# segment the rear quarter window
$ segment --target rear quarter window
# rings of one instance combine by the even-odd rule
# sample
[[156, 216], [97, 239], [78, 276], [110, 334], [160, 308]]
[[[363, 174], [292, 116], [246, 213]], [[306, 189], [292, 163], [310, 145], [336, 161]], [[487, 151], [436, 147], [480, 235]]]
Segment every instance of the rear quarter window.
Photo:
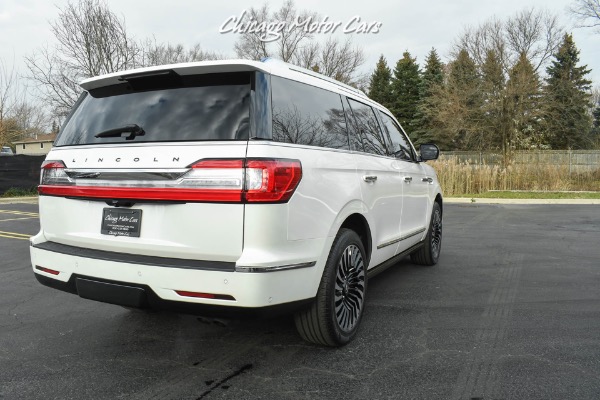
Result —
[[273, 140], [279, 142], [292, 143], [305, 145], [348, 150], [349, 146], [345, 116], [340, 95], [320, 88], [279, 77], [272, 75], [272, 90]]

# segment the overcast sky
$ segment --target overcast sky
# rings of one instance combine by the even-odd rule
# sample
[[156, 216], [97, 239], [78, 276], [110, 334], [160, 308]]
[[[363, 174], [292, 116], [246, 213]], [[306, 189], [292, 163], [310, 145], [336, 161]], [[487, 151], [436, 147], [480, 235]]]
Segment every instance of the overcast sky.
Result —
[[[566, 9], [571, 0], [461, 0], [455, 1], [433, 0], [426, 1], [386, 0], [381, 1], [333, 0], [327, 2], [314, 0], [297, 0], [296, 4], [299, 9], [313, 10], [333, 21], [341, 21], [344, 25], [355, 16], [359, 16], [362, 21], [383, 23], [378, 34], [351, 34], [354, 43], [363, 47], [367, 58], [362, 72], [371, 72], [380, 54], [385, 55], [391, 68], [407, 49], [421, 65], [430, 48], [435, 47], [446, 62], [453, 42], [467, 26], [475, 26], [494, 16], [501, 18], [507, 17], [524, 8], [537, 7], [558, 14], [564, 27], [573, 33], [576, 44], [581, 52], [579, 60], [593, 70], [591, 75], [595, 86], [600, 85], [600, 34], [587, 29], [574, 29]], [[166, 1], [148, 0], [108, 0], [109, 7], [126, 20], [128, 31], [138, 39], [154, 35], [158, 41], [191, 45], [199, 41], [204, 49], [216, 51], [234, 57], [233, 44], [239, 36], [233, 33], [219, 34], [219, 28], [228, 17], [240, 14], [243, 10], [252, 6], [261, 6], [263, 2], [252, 2], [237, 0], [215, 1], [173, 0]], [[49, 29], [49, 21], [54, 20], [58, 13], [57, 8], [65, 5], [67, 1], [23, 0], [0, 0], [0, 58], [5, 64], [14, 65], [22, 73], [26, 72], [22, 59], [40, 46], [52, 45], [53, 39]], [[270, 0], [271, 9], [278, 9], [284, 0]], [[339, 29], [335, 36], [345, 36]], [[327, 35], [318, 35], [319, 39], [325, 39]]]

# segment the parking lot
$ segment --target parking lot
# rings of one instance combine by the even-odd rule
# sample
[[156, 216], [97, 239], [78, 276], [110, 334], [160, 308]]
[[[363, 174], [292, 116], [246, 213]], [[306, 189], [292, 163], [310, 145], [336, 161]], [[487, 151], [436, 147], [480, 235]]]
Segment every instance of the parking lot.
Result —
[[600, 391], [600, 210], [597, 205], [506, 205], [448, 204], [444, 211], [444, 241], [440, 264], [434, 267], [416, 267], [406, 259], [370, 281], [366, 312], [357, 340], [336, 350], [309, 345], [300, 339], [289, 316], [272, 320], [217, 323], [190, 316], [134, 312], [116, 306], [89, 301], [38, 285], [29, 264], [28, 237], [39, 230], [36, 204], [0, 204], [0, 399], [424, 399], [599, 399]]

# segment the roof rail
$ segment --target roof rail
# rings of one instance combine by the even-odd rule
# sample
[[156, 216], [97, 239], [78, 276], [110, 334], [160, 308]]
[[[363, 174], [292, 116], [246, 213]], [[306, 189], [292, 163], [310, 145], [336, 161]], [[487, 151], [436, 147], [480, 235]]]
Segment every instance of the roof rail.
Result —
[[261, 62], [266, 63], [280, 65], [289, 69], [293, 71], [305, 74], [328, 82], [333, 84], [362, 97], [368, 98], [368, 96], [361, 90], [348, 85], [331, 78], [324, 75], [311, 70], [304, 68], [285, 62], [281, 60], [270, 57], [265, 57], [261, 59]]

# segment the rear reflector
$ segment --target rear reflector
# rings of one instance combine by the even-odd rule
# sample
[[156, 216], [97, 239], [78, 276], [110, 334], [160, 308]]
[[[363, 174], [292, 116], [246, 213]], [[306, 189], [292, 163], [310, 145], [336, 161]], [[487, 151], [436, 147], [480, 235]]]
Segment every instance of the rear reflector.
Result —
[[177, 179], [154, 181], [150, 180], [138, 181], [129, 181], [102, 179], [95, 179], [103, 171], [93, 172], [86, 170], [85, 174], [76, 169], [68, 169], [62, 161], [46, 161], [42, 166], [40, 184], [38, 191], [40, 195], [83, 198], [139, 200], [166, 201], [242, 203], [283, 203], [289, 200], [298, 186], [302, 176], [302, 168], [299, 160], [281, 159], [204, 159], [190, 165], [185, 173], [179, 175]]
[[211, 299], [224, 300], [235, 301], [235, 298], [229, 295], [220, 294], [204, 293], [197, 292], [181, 291], [175, 291], [179, 296], [186, 297], [198, 298]]
[[57, 275], [61, 272], [54, 270], [39, 266], [36, 265], [36, 270], [37, 270], [48, 273], [53, 275]]

